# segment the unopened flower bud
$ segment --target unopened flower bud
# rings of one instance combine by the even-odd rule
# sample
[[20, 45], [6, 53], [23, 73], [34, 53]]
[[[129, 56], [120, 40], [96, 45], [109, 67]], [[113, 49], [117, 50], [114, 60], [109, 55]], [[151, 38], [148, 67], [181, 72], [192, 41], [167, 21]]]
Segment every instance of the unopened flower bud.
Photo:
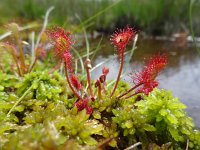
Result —
[[98, 79], [95, 83], [95, 87], [101, 86], [100, 85], [100, 81]]
[[95, 99], [92, 95], [91, 99], [94, 103]]
[[106, 79], [106, 74], [105, 76], [104, 74], [100, 76], [99, 79], [101, 83], [104, 83]]
[[91, 69], [92, 67], [90, 59], [86, 59], [85, 64], [87, 69]]
[[105, 76], [106, 75], [109, 73], [109, 68], [105, 67], [103, 67], [102, 72]]

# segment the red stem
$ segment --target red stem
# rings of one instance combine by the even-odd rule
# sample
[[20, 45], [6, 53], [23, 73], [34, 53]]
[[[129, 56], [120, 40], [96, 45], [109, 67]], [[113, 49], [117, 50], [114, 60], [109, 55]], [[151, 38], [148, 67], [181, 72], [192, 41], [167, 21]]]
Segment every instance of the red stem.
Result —
[[18, 74], [21, 78], [22, 76], [22, 74], [19, 66], [18, 61], [15, 57], [13, 57], [17, 68]]
[[31, 72], [37, 61], [37, 56], [34, 60], [34, 61], [29, 70], [29, 74]]
[[120, 66], [120, 68], [118, 74], [117, 79], [115, 83], [114, 87], [110, 96], [111, 98], [114, 94], [116, 89], [119, 82], [122, 71], [124, 62], [124, 51], [123, 49], [122, 56]]
[[124, 98], [125, 99], [127, 99], [131, 97], [140, 93], [142, 92], [136, 92]]
[[79, 94], [74, 88], [70, 81], [67, 67], [66, 62], [65, 65], [65, 70], [66, 78], [70, 88], [77, 97], [78, 99], [82, 99], [82, 98]]
[[20, 56], [20, 68], [23, 74], [25, 74], [27, 70], [26, 71], [25, 58], [22, 46], [21, 41], [20, 41], [18, 36], [15, 38], [17, 38], [17, 42], [19, 47], [20, 54], [19, 58]]
[[129, 93], [133, 90], [137, 88], [138, 87], [144, 83], [140, 83], [136, 85], [131, 88], [127, 91], [118, 96], [117, 95], [117, 99], [119, 99]]
[[16, 64], [19, 76], [22, 77], [22, 75], [18, 62], [16, 62]]

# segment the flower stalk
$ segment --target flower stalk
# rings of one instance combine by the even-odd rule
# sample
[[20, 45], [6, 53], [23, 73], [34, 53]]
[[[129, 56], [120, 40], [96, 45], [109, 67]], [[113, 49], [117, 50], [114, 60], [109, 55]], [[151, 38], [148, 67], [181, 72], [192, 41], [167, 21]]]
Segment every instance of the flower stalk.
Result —
[[119, 83], [121, 74], [123, 69], [124, 61], [124, 51], [121, 57], [120, 67], [117, 77], [115, 84], [110, 96], [111, 98], [113, 96], [117, 88], [118, 84]]
[[127, 26], [125, 29], [122, 29], [117, 31], [112, 35], [110, 41], [111, 39], [112, 44], [117, 48], [117, 51], [120, 63], [120, 66], [116, 81], [110, 96], [111, 97], [113, 96], [117, 88], [118, 84], [120, 80], [120, 78], [124, 64], [124, 53], [127, 45], [131, 39], [135, 37], [136, 33], [136, 31], [134, 29]]
[[101, 93], [102, 89], [100, 80], [98, 79], [95, 83], [95, 87], [98, 88], [98, 98], [100, 101], [101, 97]]
[[88, 71], [92, 68], [90, 59], [86, 59], [85, 64], [86, 71], [87, 77], [88, 87], [90, 92], [90, 96], [93, 97], [94, 97], [93, 90], [92, 89], [91, 82], [90, 71]]

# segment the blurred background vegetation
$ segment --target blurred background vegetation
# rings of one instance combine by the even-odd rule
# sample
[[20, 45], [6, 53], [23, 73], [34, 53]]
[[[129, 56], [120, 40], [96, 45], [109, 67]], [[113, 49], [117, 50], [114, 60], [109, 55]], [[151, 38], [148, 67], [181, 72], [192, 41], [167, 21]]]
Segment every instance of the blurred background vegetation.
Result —
[[[145, 32], [149, 34], [156, 35], [169, 35], [173, 33], [180, 32], [189, 32], [189, 8], [190, 0], [0, 0], [0, 24], [3, 25], [8, 22], [14, 21], [21, 24], [25, 22], [32, 22], [36, 21], [39, 22], [43, 20], [46, 10], [51, 6], [56, 6], [50, 16], [50, 24], [58, 24], [62, 26], [76, 25], [80, 24], [80, 20], [84, 22], [86, 19], [93, 17], [93, 19], [90, 19], [85, 25], [90, 30], [94, 30], [106, 32], [111, 32], [117, 27], [124, 26], [128, 24], [132, 26], [132, 25]], [[200, 35], [200, 21], [199, 17], [200, 13], [200, 1], [196, 0], [191, 0], [194, 4], [192, 8], [192, 18], [194, 31], [196, 35]], [[79, 20], [77, 16], [81, 19]]]

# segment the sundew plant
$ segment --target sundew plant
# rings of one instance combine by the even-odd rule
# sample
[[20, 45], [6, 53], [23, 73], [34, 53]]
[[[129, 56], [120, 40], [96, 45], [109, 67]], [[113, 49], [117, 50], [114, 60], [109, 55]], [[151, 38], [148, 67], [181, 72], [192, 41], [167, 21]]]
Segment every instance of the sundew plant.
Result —
[[[69, 32], [60, 27], [50, 28], [43, 33], [41, 42], [34, 51], [35, 57], [31, 58], [32, 57], [25, 52], [19, 32], [19, 27], [15, 24], [11, 24], [11, 28], [15, 39], [13, 44], [9, 43], [1, 43], [0, 54], [1, 52], [0, 77], [0, 148], [4, 150], [11, 149], [28, 150], [42, 149], [40, 150], [58, 149], [62, 150], [67, 149], [72, 150], [81, 149], [85, 150], [124, 149], [129, 150], [134, 148], [147, 150], [156, 149], [161, 149], [165, 150], [172, 149], [200, 149], [200, 132], [194, 126], [192, 118], [188, 117], [185, 111], [186, 106], [183, 104], [168, 91], [156, 88], [159, 83], [156, 78], [163, 69], [167, 66], [168, 58], [166, 54], [159, 53], [146, 60], [144, 67], [139, 71], [134, 71], [130, 76], [132, 81], [132, 85], [120, 80], [124, 64], [124, 57], [127, 46], [136, 36], [137, 32], [134, 28], [129, 26], [119, 29], [111, 35], [110, 40], [117, 54], [120, 64], [116, 80], [108, 81], [107, 76], [110, 70], [105, 66], [101, 68], [102, 72], [97, 80], [92, 80], [91, 75], [92, 63], [88, 56], [84, 61], [85, 74], [77, 73], [74, 52], [72, 49], [77, 41], [73, 35]], [[53, 47], [51, 52], [45, 45], [50, 43]], [[56, 62], [54, 66], [51, 64], [53, 59]]]

